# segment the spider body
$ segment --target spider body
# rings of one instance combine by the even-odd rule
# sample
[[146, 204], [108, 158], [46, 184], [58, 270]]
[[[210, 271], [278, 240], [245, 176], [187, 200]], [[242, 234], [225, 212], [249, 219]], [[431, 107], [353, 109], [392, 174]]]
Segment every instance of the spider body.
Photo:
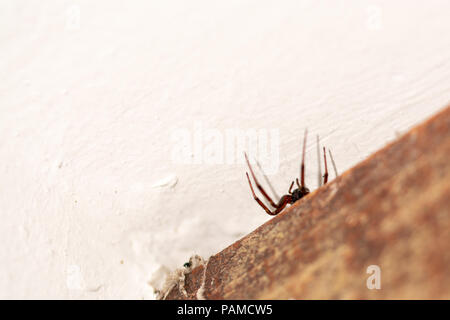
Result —
[[292, 204], [299, 200], [305, 196], [310, 193], [310, 191], [309, 189], [305, 187], [300, 187], [302, 188], [298, 188], [293, 191], [291, 197], [292, 198], [290, 204]]
[[[285, 208], [287, 204], [291, 205], [298, 201], [311, 192], [305, 185], [304, 178], [304, 173], [305, 167], [304, 163], [305, 157], [305, 152], [307, 136], [307, 131], [305, 130], [303, 145], [302, 158], [300, 174], [300, 183], [298, 178], [295, 179], [298, 188], [292, 191], [293, 184], [294, 186], [294, 181], [292, 181], [287, 194], [282, 196], [277, 204], [272, 200], [259, 183], [255, 176], [252, 168], [250, 164], [248, 159], [247, 154], [244, 154], [248, 166], [253, 179], [258, 189], [261, 193], [267, 200], [274, 209], [272, 210], [269, 208], [256, 196], [248, 173], [246, 172], [247, 179], [254, 199], [269, 215], [276, 215], [280, 212]], [[323, 177], [323, 184], [327, 184], [328, 177], [327, 164], [325, 148], [323, 148], [324, 153], [325, 173]]]

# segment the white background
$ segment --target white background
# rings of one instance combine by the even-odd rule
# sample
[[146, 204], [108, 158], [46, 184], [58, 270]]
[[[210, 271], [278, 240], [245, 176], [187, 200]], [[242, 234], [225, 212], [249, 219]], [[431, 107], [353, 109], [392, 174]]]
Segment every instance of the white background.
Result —
[[181, 266], [193, 252], [206, 257], [223, 249], [270, 218], [251, 198], [243, 164], [180, 164], [172, 161], [174, 142], [170, 136], [181, 127], [193, 133], [196, 123], [224, 134], [229, 128], [279, 130], [280, 169], [270, 177], [279, 194], [286, 192], [292, 178], [297, 177], [303, 131], [307, 127], [310, 133], [307, 155], [307, 182], [313, 190], [317, 184], [317, 167], [315, 135], [319, 134], [324, 144], [332, 149], [339, 171], [343, 172], [450, 102], [450, 2], [446, 0], [416, 1], [133, 1], [33, 1], [1, 0], [0, 8], [0, 298], [153, 298], [153, 288], [166, 270]]

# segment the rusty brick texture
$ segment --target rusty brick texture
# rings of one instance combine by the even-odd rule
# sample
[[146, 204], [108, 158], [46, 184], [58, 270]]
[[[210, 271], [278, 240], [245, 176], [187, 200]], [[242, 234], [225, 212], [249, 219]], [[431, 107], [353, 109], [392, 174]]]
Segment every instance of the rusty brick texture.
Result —
[[[198, 267], [185, 277], [186, 296], [175, 286], [168, 295], [167, 299], [321, 299], [450, 299], [450, 106], [446, 106], [442, 111], [327, 184], [296, 203], [245, 237], [210, 258], [206, 266]], [[366, 268], [374, 264], [380, 268], [380, 289], [369, 289], [366, 282], [371, 275]]]

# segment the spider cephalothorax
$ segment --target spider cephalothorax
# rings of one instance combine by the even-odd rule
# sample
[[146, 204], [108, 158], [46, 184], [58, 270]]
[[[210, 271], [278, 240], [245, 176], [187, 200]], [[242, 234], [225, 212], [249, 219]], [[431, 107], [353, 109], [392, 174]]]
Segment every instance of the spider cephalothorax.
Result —
[[[294, 184], [293, 180], [291, 184], [287, 194], [282, 196], [277, 204], [272, 200], [259, 183], [255, 176], [252, 168], [250, 164], [246, 153], [245, 155], [246, 161], [253, 179], [258, 189], [263, 195], [274, 209], [272, 212], [255, 194], [249, 175], [246, 171], [248, 181], [254, 200], [270, 215], [276, 215], [280, 212], [285, 208], [287, 204], [292, 204], [309, 194], [310, 190], [305, 186], [304, 177], [305, 164], [304, 166], [307, 131], [305, 130], [303, 145], [302, 156], [301, 170], [300, 177], [300, 183], [298, 178], [295, 179], [298, 188], [293, 191], [291, 190]], [[325, 148], [323, 148], [324, 156], [325, 169], [325, 173], [323, 176], [323, 184], [327, 184], [328, 177], [327, 162]]]
[[308, 194], [309, 194], [310, 190], [308, 188], [304, 187], [301, 187], [296, 189], [292, 192], [291, 197], [292, 199], [291, 204], [295, 202]]

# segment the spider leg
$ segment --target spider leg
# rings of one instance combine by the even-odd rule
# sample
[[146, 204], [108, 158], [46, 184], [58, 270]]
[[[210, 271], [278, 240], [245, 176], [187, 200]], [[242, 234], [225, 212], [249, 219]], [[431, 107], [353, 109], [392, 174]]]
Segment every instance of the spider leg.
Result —
[[279, 201], [280, 199], [279, 195], [277, 193], [273, 187], [264, 171], [259, 162], [255, 159], [257, 165], [260, 171], [263, 175], [265, 181], [267, 185], [268, 185], [271, 192], [275, 199], [275, 201]]
[[272, 211], [257, 197], [255, 193], [248, 174], [246, 171], [246, 174], [248, 181], [254, 200], [265, 210], [267, 214], [271, 215], [275, 215], [282, 211], [287, 204], [291, 202], [292, 197], [289, 195], [284, 195], [280, 200], [276, 206], [275, 204], [276, 210]]
[[328, 179], [327, 161], [326, 156], [326, 151], [324, 146], [323, 148], [324, 156], [325, 172], [324, 177], [323, 175], [324, 180], [323, 184], [325, 185], [327, 183]]
[[[305, 160], [305, 151], [306, 147], [307, 133], [307, 129], [305, 129], [303, 145], [302, 155], [301, 172], [301, 186], [304, 187], [305, 185], [304, 177], [305, 165], [304, 166]], [[297, 183], [298, 185], [298, 182]]]
[[269, 202], [272, 207], [277, 208], [277, 206], [274, 202], [268, 195], [263, 188], [259, 183], [255, 176], [251, 166], [250, 164], [246, 153], [244, 153], [246, 161], [253, 179], [256, 185], [259, 190], [263, 195]]
[[289, 195], [284, 195], [280, 200], [277, 205], [277, 209], [274, 211], [273, 211], [272, 215], [275, 215], [282, 211], [286, 206], [287, 204], [291, 203], [292, 199], [293, 198]]
[[291, 194], [293, 193], [291, 191], [294, 184], [294, 181], [292, 181], [292, 182], [289, 189], [288, 193]]
[[334, 169], [335, 175], [337, 178], [338, 174], [338, 173], [335, 162], [334, 160], [330, 149], [328, 149], [330, 158]]
[[318, 168], [318, 187], [322, 186], [322, 178], [321, 165], [320, 156], [321, 158], [320, 150], [319, 135], [316, 135], [316, 144], [317, 150]]

